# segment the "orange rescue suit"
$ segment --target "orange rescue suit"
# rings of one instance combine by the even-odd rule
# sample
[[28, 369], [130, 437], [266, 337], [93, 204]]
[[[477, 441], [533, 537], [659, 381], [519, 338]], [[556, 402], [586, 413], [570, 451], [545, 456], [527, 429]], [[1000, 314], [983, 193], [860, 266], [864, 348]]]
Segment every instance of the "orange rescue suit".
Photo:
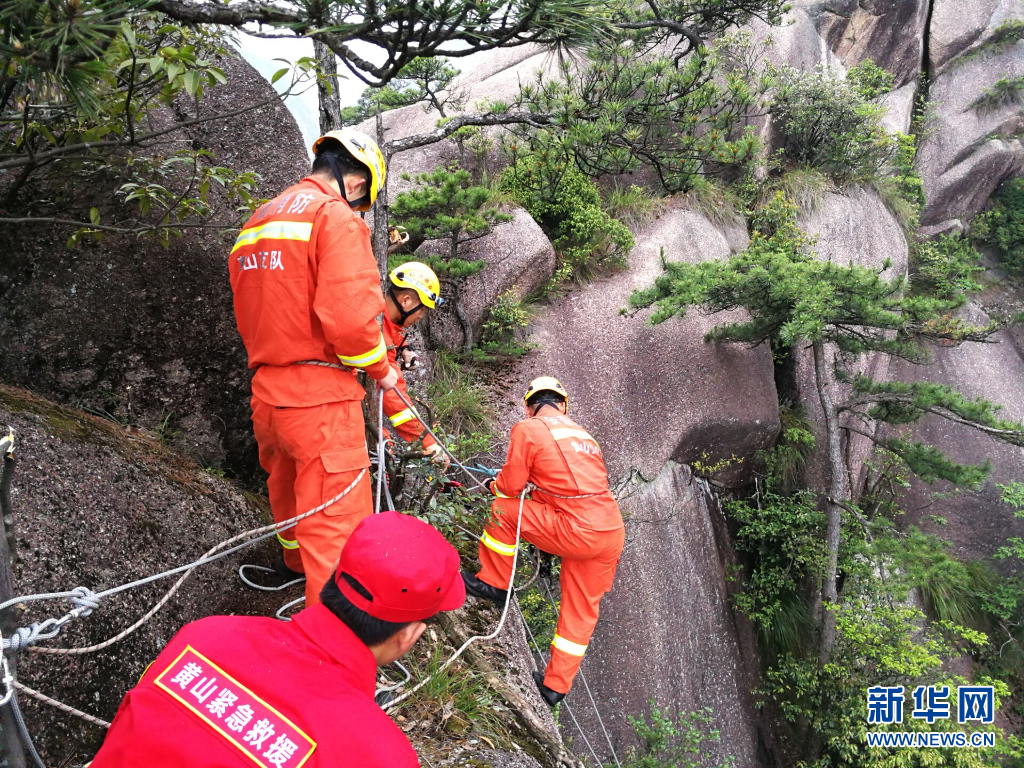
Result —
[[[611, 589], [624, 541], [624, 528], [620, 510], [608, 487], [607, 473], [599, 445], [587, 431], [549, 405], [541, 408], [540, 415], [521, 421], [512, 428], [507, 460], [491, 488], [498, 497], [492, 505], [493, 516], [482, 536], [479, 553], [482, 568], [477, 578], [504, 591], [510, 583], [519, 508], [519, 496], [528, 481], [537, 487], [523, 504], [521, 538], [544, 551], [561, 557], [561, 608], [544, 684], [555, 692], [568, 693], [598, 621], [600, 599]], [[576, 499], [560, 498], [556, 496], [588, 496]]]
[[[393, 389], [384, 393], [384, 411], [391, 424], [403, 439], [410, 444], [416, 442], [424, 433], [424, 427]], [[401, 391], [411, 401], [401, 367], [398, 361], [398, 353], [405, 344], [406, 336], [402, 327], [393, 323], [385, 312], [383, 320], [383, 333], [387, 348], [388, 361], [398, 375], [396, 389]], [[429, 434], [423, 438], [423, 447], [428, 448], [436, 442]]]
[[[368, 227], [328, 185], [309, 176], [261, 207], [247, 222], [232, 248], [229, 265], [236, 318], [253, 374], [252, 417], [261, 466], [269, 473], [268, 490], [274, 519], [278, 522], [297, 516], [338, 495], [369, 465], [361, 403], [365, 393], [355, 373], [364, 369], [374, 380], [386, 377], [389, 367], [387, 349], [377, 317], [386, 310]], [[371, 486], [368, 472], [342, 500], [279, 534], [287, 566], [306, 575], [306, 605], [318, 604], [320, 589], [333, 572], [340, 550], [357, 523], [372, 512]], [[347, 370], [307, 364], [317, 362], [347, 366]]]

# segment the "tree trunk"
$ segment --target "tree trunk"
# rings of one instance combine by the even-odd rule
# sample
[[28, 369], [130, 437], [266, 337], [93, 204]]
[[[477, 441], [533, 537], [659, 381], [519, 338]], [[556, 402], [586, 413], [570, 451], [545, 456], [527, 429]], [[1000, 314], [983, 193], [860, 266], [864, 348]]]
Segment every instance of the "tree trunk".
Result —
[[838, 552], [840, 541], [841, 508], [838, 502], [844, 500], [846, 487], [845, 470], [842, 454], [837, 411], [831, 395], [831, 377], [826, 365], [826, 353], [823, 341], [816, 341], [813, 345], [816, 384], [825, 422], [830, 480], [829, 498], [826, 505], [826, 562], [821, 591], [821, 632], [818, 661], [821, 666], [829, 662], [837, 637], [837, 632], [834, 614], [827, 609], [829, 604], [835, 604], [837, 599]]
[[[8, 541], [13, 541], [13, 518], [10, 502], [10, 484], [16, 461], [13, 457], [3, 458], [0, 453], [0, 461], [3, 465], [0, 483], [0, 504], [3, 514], [3, 535], [0, 535], [0, 602], [4, 602], [14, 597], [12, 568], [14, 560], [14, 551], [8, 546]], [[0, 761], [9, 768], [26, 768], [27, 764], [24, 748], [11, 706], [0, 707]], [[0, 615], [0, 626], [4, 637], [10, 637], [18, 623], [17, 607], [13, 606]], [[7, 658], [11, 673], [16, 676], [16, 656], [12, 654]]]
[[313, 43], [315, 57], [321, 69], [324, 80], [318, 81], [319, 122], [321, 135], [342, 128], [339, 92], [339, 81], [337, 73], [337, 59], [333, 51], [323, 43], [314, 38]]
[[[377, 198], [372, 210], [373, 219], [372, 247], [377, 263], [379, 272], [385, 277], [388, 273], [388, 260], [390, 244], [389, 229], [388, 182], [391, 173], [386, 173], [384, 183], [378, 193]], [[385, 162], [386, 168], [391, 169], [392, 155], [385, 147], [383, 123], [378, 103], [376, 118], [376, 141], [385, 153]]]

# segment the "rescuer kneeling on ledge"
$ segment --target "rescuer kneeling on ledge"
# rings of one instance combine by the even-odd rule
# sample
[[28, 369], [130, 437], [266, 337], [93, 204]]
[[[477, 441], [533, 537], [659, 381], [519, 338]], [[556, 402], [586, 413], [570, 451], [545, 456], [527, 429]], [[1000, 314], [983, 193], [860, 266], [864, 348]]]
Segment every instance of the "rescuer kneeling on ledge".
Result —
[[524, 398], [527, 418], [512, 427], [506, 463], [489, 487], [498, 498], [492, 504], [493, 518], [484, 531], [479, 549], [481, 569], [477, 576], [462, 573], [469, 594], [503, 603], [510, 582], [521, 493], [528, 482], [537, 487], [523, 503], [521, 538], [543, 551], [561, 557], [561, 608], [546, 673], [534, 675], [544, 700], [554, 707], [569, 691], [598, 620], [600, 599], [611, 589], [624, 541], [624, 527], [620, 512], [610, 489], [600, 447], [591, 435], [566, 416], [569, 395], [554, 377], [541, 377], [532, 381]]
[[417, 642], [434, 614], [459, 608], [466, 599], [456, 550], [431, 525], [397, 512], [384, 512], [361, 521], [343, 548], [334, 576], [323, 587], [320, 604], [305, 608], [288, 623], [269, 618], [214, 616], [186, 625], [168, 644], [123, 701], [91, 768], [252, 768], [253, 764], [267, 768], [335, 768], [342, 765], [370, 768], [418, 768], [418, 759], [406, 736], [374, 702], [376, 669], [400, 658]]

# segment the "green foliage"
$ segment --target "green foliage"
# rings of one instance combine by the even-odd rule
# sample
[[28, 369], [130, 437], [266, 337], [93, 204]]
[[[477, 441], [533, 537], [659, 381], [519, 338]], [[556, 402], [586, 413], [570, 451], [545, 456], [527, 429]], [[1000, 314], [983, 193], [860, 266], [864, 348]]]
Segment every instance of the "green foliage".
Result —
[[635, 242], [630, 230], [602, 209], [600, 193], [596, 185], [574, 166], [551, 160], [546, 154], [536, 155], [517, 153], [516, 161], [502, 175], [500, 187], [531, 214], [550, 236], [563, 264], [569, 268], [571, 276], [580, 280], [588, 279], [609, 268], [619, 268]]
[[897, 219], [909, 237], [918, 228], [920, 213], [926, 202], [923, 181], [915, 166], [916, 151], [916, 138], [912, 135], [897, 133], [895, 137], [896, 144], [892, 161], [889, 168], [889, 174], [875, 179], [873, 185], [890, 211]]
[[786, 497], [770, 491], [751, 501], [737, 500], [727, 504], [728, 514], [740, 524], [735, 537], [736, 550], [746, 554], [749, 571], [743, 582], [743, 591], [734, 596], [737, 607], [755, 623], [764, 650], [768, 656], [799, 652], [813, 636], [814, 623], [801, 599], [806, 580], [818, 578], [825, 559], [824, 532], [826, 519], [818, 508], [815, 494], [801, 490]]
[[811, 422], [802, 413], [787, 407], [780, 407], [780, 418], [782, 431], [775, 445], [770, 450], [761, 452], [758, 457], [764, 464], [766, 485], [769, 490], [787, 494], [794, 490], [802, 477], [807, 460], [812, 455], [815, 445], [815, 438]]
[[[1008, 484], [998, 486], [1002, 493], [1002, 502], [1011, 507], [1015, 517], [1024, 519], [1024, 483], [1015, 481]], [[1006, 546], [1000, 547], [996, 554], [996, 558], [1003, 559], [1013, 557], [1024, 561], [1024, 541], [1019, 536], [1008, 539]]]
[[1024, 179], [1018, 178], [1005, 182], [993, 197], [991, 208], [974, 219], [971, 236], [981, 244], [995, 248], [998, 252], [1002, 265], [1014, 276], [1024, 276]]
[[637, 185], [622, 187], [616, 184], [606, 195], [601, 206], [610, 217], [623, 223], [634, 233], [646, 224], [659, 217], [665, 209], [665, 202], [663, 198], [656, 197], [643, 188]]
[[476, 381], [471, 369], [461, 363], [455, 355], [439, 349], [434, 358], [433, 375], [428, 391], [428, 398], [431, 404], [434, 417], [446, 426], [449, 431], [455, 435], [485, 430], [490, 426], [493, 414], [487, 400], [486, 392]]
[[981, 95], [971, 104], [971, 108], [981, 112], [987, 112], [996, 111], [1005, 107], [1024, 104], [1024, 77], [1002, 77], [983, 91]]
[[[743, 168], [756, 158], [758, 143], [748, 119], [759, 111], [759, 102], [769, 80], [758, 72], [758, 54], [749, 34], [722, 35], [713, 45], [696, 47], [686, 55], [672, 53], [672, 48], [693, 47], [681, 40], [651, 46], [651, 31], [658, 35], [656, 22], [647, 29], [605, 38], [587, 50], [583, 61], [567, 58], [561, 64], [560, 78], [540, 79], [536, 85], [523, 86], [520, 101], [526, 109], [552, 116], [549, 126], [514, 129], [520, 151], [542, 158], [545, 152], [557, 165], [575, 166], [591, 177], [623, 174], [646, 167], [652, 169], [669, 192], [688, 190], [697, 175], [714, 175]], [[672, 2], [682, 17], [700, 14], [718, 3]], [[646, 5], [624, 13], [649, 14]]]
[[881, 126], [884, 108], [869, 101], [849, 84], [820, 68], [813, 71], [798, 70], [787, 66], [776, 70], [776, 84], [771, 113], [778, 128], [784, 154], [791, 163], [817, 169], [841, 185], [871, 181], [881, 176], [897, 151], [897, 141]]
[[546, 648], [550, 646], [556, 629], [558, 617], [558, 610], [542, 593], [539, 588], [533, 587], [526, 591], [517, 593], [519, 604], [525, 620], [534, 636], [539, 647]]
[[1024, 38], [1024, 20], [1018, 19], [1006, 19], [979, 45], [955, 60], [954, 64], [958, 65], [977, 57], [985, 57], [993, 55], [1000, 55], [1008, 51]]
[[693, 209], [713, 222], [719, 224], [726, 224], [741, 219], [746, 209], [746, 201], [736, 192], [735, 185], [727, 186], [719, 180], [702, 177], [695, 177], [687, 196], [687, 201]]
[[846, 79], [855, 92], [862, 98], [866, 100], [873, 100], [893, 90], [894, 82], [894, 75], [876, 64], [870, 59], [866, 59], [848, 71]]
[[918, 243], [911, 247], [911, 287], [915, 292], [934, 295], [944, 299], [966, 300], [966, 294], [982, 290], [978, 281], [978, 275], [985, 270], [980, 265], [981, 256], [967, 239], [958, 234], [941, 236], [936, 240]]
[[[0, 207], [25, 212], [33, 221], [81, 224], [68, 246], [86, 238], [99, 239], [104, 232], [157, 236], [165, 245], [186, 226], [230, 227], [254, 206], [255, 175], [210, 164], [212, 154], [200, 148], [156, 151], [141, 146], [174, 142], [177, 127], [156, 128], [148, 118], [154, 108], [178, 101], [186, 115], [199, 124], [216, 118], [216, 113], [187, 115], [210, 88], [225, 82], [224, 72], [213, 62], [229, 53], [224, 33], [213, 27], [180, 24], [156, 13], [134, 8], [128, 12], [114, 0], [59, 4], [20, 0], [0, 6], [0, 29], [5, 30], [0, 55], [0, 170], [8, 179]], [[307, 62], [291, 80], [292, 85], [314, 77]]]
[[817, 169], [804, 167], [794, 167], [786, 171], [776, 179], [772, 179], [767, 185], [768, 194], [780, 193], [788, 200], [792, 200], [801, 211], [811, 213], [815, 211], [823, 200], [826, 193], [834, 190], [834, 186], [830, 178]]
[[531, 315], [529, 309], [519, 297], [514, 287], [499, 295], [489, 308], [488, 316], [482, 328], [479, 350], [489, 359], [496, 355], [517, 357], [526, 353], [531, 348], [520, 340], [520, 335], [528, 326]]
[[390, 209], [395, 222], [405, 227], [413, 238], [447, 240], [447, 252], [424, 259], [435, 271], [457, 277], [462, 277], [477, 273], [487, 265], [483, 260], [466, 260], [459, 258], [459, 247], [470, 241], [486, 236], [495, 224], [511, 221], [512, 217], [490, 205], [491, 192], [487, 187], [473, 185], [470, 175], [466, 170], [437, 170], [415, 176], [418, 187], [397, 196]]
[[444, 117], [449, 109], [458, 110], [464, 106], [464, 94], [450, 87], [459, 73], [445, 57], [423, 57], [413, 59], [399, 70], [396, 76], [385, 86], [367, 88], [362, 92], [356, 105], [343, 110], [342, 119], [344, 125], [355, 125], [377, 114], [378, 109], [382, 112], [415, 104], [422, 103], [425, 110], [435, 109]]
[[711, 763], [707, 742], [721, 742], [721, 732], [714, 727], [713, 709], [705, 708], [697, 711], [681, 712], [675, 715], [667, 708], [659, 707], [652, 702], [649, 714], [638, 717], [629, 716], [629, 721], [641, 745], [629, 751], [621, 763], [624, 768], [713, 768], [733, 768], [736, 759], [730, 755], [720, 762]]

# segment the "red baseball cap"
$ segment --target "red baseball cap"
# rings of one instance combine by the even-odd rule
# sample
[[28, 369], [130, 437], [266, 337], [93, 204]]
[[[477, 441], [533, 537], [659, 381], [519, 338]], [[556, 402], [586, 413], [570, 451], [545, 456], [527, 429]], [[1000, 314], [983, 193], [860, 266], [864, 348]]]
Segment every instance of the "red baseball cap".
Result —
[[392, 510], [365, 517], [356, 527], [342, 550], [335, 576], [335, 581], [343, 595], [364, 612], [383, 621], [396, 622], [411, 622], [430, 618], [439, 612], [457, 609], [464, 604], [466, 596], [465, 586], [460, 574], [460, 559], [457, 551], [434, 527], [416, 518]]

